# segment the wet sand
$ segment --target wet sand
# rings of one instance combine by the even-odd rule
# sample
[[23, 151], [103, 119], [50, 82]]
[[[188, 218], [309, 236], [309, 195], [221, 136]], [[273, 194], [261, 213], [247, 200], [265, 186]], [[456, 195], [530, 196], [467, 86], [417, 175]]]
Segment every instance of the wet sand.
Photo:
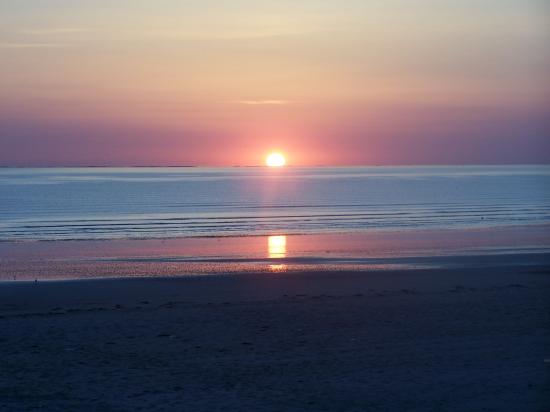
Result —
[[483, 268], [470, 268], [466, 258], [460, 268], [394, 271], [301, 271], [293, 273], [253, 273], [172, 278], [148, 278], [0, 283], [0, 410], [21, 411], [36, 409], [56, 411], [78, 410], [125, 411], [143, 410], [234, 411], [250, 410], [259, 411], [465, 411], [544, 411], [550, 404], [550, 265], [525, 259], [514, 262], [514, 257], [488, 257]]

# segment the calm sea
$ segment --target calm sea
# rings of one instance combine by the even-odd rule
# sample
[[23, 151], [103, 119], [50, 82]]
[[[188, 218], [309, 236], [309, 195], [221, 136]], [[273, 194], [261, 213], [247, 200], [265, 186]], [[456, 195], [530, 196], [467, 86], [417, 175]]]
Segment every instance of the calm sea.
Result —
[[288, 234], [366, 231], [384, 229], [399, 229], [503, 226], [547, 223], [550, 218], [550, 166], [477, 166], [439, 167], [286, 168], [280, 169], [252, 168], [80, 168], [0, 169], [0, 240], [43, 240], [141, 238], [168, 238], [177, 237]]

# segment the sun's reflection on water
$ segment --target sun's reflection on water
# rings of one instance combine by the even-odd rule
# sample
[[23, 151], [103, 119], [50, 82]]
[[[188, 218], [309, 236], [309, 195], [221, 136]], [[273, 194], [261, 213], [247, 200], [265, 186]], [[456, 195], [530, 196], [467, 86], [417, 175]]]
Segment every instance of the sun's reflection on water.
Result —
[[275, 236], [268, 236], [268, 252], [269, 258], [282, 258], [286, 257], [286, 236], [282, 235]]
[[[268, 257], [271, 259], [276, 259], [285, 258], [287, 253], [286, 246], [286, 235], [277, 235], [275, 236], [268, 236]], [[268, 266], [271, 272], [282, 272], [286, 271], [287, 266], [284, 264], [272, 264]]]
[[270, 265], [269, 266], [269, 270], [272, 272], [286, 272], [287, 268], [287, 265], [285, 264], [272, 265], [274, 264]]

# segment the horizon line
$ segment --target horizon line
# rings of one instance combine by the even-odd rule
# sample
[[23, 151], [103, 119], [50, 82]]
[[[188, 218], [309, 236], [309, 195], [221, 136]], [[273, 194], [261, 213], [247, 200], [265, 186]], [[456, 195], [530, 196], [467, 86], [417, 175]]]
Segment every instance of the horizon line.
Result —
[[[358, 164], [336, 165], [325, 164], [311, 165], [297, 165], [289, 164], [275, 169], [294, 168], [319, 168], [323, 167], [328, 168], [375, 167], [423, 167], [446, 166], [453, 166], [457, 167], [466, 166], [550, 166], [550, 162], [544, 163], [520, 163], [511, 162], [507, 163], [407, 163], [385, 164]], [[262, 164], [254, 165], [228, 165], [224, 166], [220, 165], [131, 165], [109, 165], [104, 165], [0, 165], [0, 169], [12, 169], [49, 168], [261, 168], [272, 169], [274, 168]]]

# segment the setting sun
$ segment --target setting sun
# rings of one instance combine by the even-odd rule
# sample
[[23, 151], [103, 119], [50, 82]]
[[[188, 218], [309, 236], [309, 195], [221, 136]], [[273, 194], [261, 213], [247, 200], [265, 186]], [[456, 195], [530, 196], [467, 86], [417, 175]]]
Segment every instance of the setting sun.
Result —
[[286, 164], [286, 160], [283, 154], [282, 154], [278, 152], [273, 152], [268, 155], [266, 159], [266, 165], [269, 167], [281, 167], [285, 165]]

